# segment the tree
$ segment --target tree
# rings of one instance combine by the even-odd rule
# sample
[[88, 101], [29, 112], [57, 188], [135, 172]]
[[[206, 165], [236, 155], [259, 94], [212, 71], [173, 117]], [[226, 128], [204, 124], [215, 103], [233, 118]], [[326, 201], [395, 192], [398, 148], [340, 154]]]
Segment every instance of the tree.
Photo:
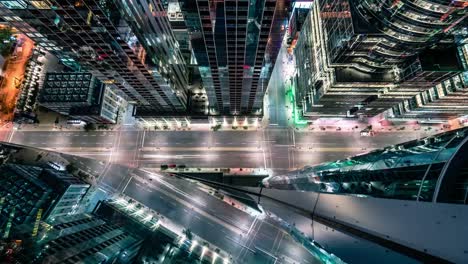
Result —
[[0, 29], [0, 53], [2, 56], [6, 56], [10, 55], [11, 50], [13, 45], [12, 36], [12, 32], [10, 27], [3, 27], [1, 28]]
[[187, 238], [187, 239], [192, 240], [193, 236], [193, 235], [190, 229], [185, 229], [184, 232]]
[[97, 130], [96, 129], [96, 128], [95, 124], [91, 123], [87, 123], [86, 125], [85, 123], [84, 130], [88, 132], [89, 131]]
[[42, 157], [42, 155], [40, 154], [38, 154], [35, 160], [35, 161], [39, 161]]
[[211, 128], [213, 131], [217, 131], [221, 128], [221, 124], [216, 124], [216, 125], [211, 127]]
[[72, 163], [70, 163], [66, 165], [65, 169], [68, 173], [73, 174], [79, 169]]

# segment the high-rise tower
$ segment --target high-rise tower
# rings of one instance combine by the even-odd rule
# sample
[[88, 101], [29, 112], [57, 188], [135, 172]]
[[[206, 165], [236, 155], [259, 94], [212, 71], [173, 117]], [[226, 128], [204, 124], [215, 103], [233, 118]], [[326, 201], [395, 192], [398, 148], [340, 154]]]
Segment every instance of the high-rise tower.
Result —
[[211, 113], [231, 115], [244, 114], [262, 114], [263, 98], [269, 79], [279, 51], [286, 28], [289, 0], [229, 0], [223, 1], [203, 0], [187, 1], [182, 2], [182, 9], [185, 14], [187, 25], [189, 29], [193, 52], [197, 61], [203, 84], [207, 93]]
[[303, 109], [303, 115], [315, 118], [324, 116], [349, 117], [358, 115], [374, 116], [460, 73], [463, 69], [457, 54], [455, 37], [466, 22], [465, 4], [460, 1], [406, 1], [402, 0], [392, 1], [321, 0], [314, 1], [299, 38], [295, 52], [297, 59], [297, 101]]
[[141, 111], [150, 111], [154, 113], [179, 113], [185, 111], [186, 105], [187, 73], [184, 62], [162, 6], [159, 0], [142, 3], [138, 1], [131, 5], [124, 1], [117, 0], [93, 1], [72, 0], [28, 1], [19, 0], [17, 1], [0, 1], [2, 5], [0, 9], [2, 21], [7, 22], [32, 39], [39, 45], [58, 56], [65, 64], [74, 65], [77, 70], [86, 70], [92, 73], [106, 83], [113, 84], [125, 94], [131, 103], [136, 104]]

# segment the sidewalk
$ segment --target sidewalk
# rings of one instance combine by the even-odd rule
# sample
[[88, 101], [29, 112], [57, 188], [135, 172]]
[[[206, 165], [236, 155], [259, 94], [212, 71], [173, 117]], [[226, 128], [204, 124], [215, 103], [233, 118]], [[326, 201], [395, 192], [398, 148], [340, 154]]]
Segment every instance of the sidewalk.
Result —
[[[95, 131], [104, 131], [123, 130], [129, 131], [133, 130], [160, 131], [213, 131], [214, 134], [218, 131], [242, 131], [246, 132], [257, 131], [261, 131], [269, 127], [264, 118], [262, 122], [257, 125], [249, 125], [247, 129], [242, 126], [237, 126], [234, 130], [232, 125], [224, 125], [215, 131], [210, 124], [192, 124], [186, 127], [169, 127], [166, 129], [154, 129], [154, 127], [145, 127], [141, 125], [106, 125], [109, 129], [99, 129], [97, 124]], [[83, 125], [75, 125], [67, 123], [68, 117], [59, 114], [51, 111], [38, 111], [38, 118], [41, 123], [35, 124], [15, 124], [16, 130], [27, 131], [84, 131]], [[369, 124], [355, 120], [321, 120], [309, 125], [304, 125], [300, 127], [289, 126], [296, 131], [294, 132], [306, 133], [321, 132], [319, 133], [330, 132], [336, 132], [357, 133], [369, 126]], [[383, 125], [379, 123], [373, 123], [373, 130], [377, 133], [392, 132], [401, 132], [405, 133], [418, 131], [422, 132], [426, 132], [430, 134], [439, 133], [460, 127], [460, 126], [436, 124], [432, 125], [426, 124], [403, 124]], [[1, 130], [8, 130], [5, 124], [0, 129]], [[58, 117], [58, 124], [55, 123]], [[281, 129], [288, 129], [284, 127]]]
[[[400, 132], [404, 133], [420, 131], [421, 132], [426, 132], [431, 134], [434, 133], [439, 133], [452, 130], [452, 127], [444, 127], [441, 125], [434, 125], [430, 126], [426, 125], [422, 126], [408, 126], [401, 125], [397, 126], [374, 126], [372, 130], [377, 133], [382, 133], [389, 132], [391, 133]], [[362, 125], [357, 125], [353, 127], [331, 126], [317, 126], [313, 125], [303, 128], [295, 128], [296, 132], [343, 132], [347, 133], [352, 132], [359, 132], [369, 126], [364, 124]]]
[[[208, 127], [197, 126], [188, 128], [168, 129], [164, 130], [146, 129], [140, 127], [115, 125], [107, 125], [109, 129], [96, 129], [89, 132], [97, 132], [116, 131], [120, 130], [125, 131], [136, 131], [140, 130], [162, 132], [187, 131], [212, 131], [213, 133], [229, 131], [250, 132], [263, 131], [266, 127], [258, 127], [254, 129], [221, 129], [214, 131]], [[428, 135], [440, 133], [452, 130], [452, 128], [445, 128], [440, 125], [435, 126], [389, 126], [372, 128], [377, 134], [382, 133], [410, 133], [419, 132], [428, 134]], [[42, 123], [38, 124], [15, 124], [14, 129], [18, 131], [58, 131], [71, 132], [75, 131], [84, 132], [83, 125], [72, 125], [65, 122], [60, 122], [57, 125], [53, 123], [47, 124]], [[363, 129], [367, 127], [367, 125], [361, 125], [357, 127], [352, 127], [344, 128], [340, 126], [312, 126], [294, 129], [296, 133], [358, 133]], [[6, 131], [12, 129], [12, 124], [6, 124], [0, 128], [0, 131]]]

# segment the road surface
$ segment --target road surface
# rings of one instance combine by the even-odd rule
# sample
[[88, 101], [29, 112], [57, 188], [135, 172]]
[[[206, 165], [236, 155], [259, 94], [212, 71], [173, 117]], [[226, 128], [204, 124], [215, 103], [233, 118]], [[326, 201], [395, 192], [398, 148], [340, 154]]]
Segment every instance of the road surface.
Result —
[[276, 174], [308, 165], [312, 165], [327, 161], [341, 159], [370, 150], [406, 141], [424, 136], [421, 131], [393, 132], [385, 132], [373, 137], [361, 137], [359, 133], [345, 132], [298, 132], [285, 128], [270, 128], [260, 131], [151, 131], [131, 130], [86, 132], [82, 131], [29, 131], [15, 130], [10, 137], [10, 142], [35, 147], [43, 148], [104, 161], [111, 161], [115, 163], [136, 167], [147, 168], [156, 168], [163, 164], [184, 164], [189, 167], [270, 168]]
[[271, 219], [253, 216], [241, 211], [200, 189], [197, 183], [171, 177], [154, 177], [150, 182], [148, 177], [139, 172], [130, 179], [128, 186], [124, 186], [124, 194], [130, 196], [180, 225], [190, 229], [196, 234], [207, 240], [212, 244], [231, 254], [236, 263], [319, 263], [307, 250], [297, 243]]

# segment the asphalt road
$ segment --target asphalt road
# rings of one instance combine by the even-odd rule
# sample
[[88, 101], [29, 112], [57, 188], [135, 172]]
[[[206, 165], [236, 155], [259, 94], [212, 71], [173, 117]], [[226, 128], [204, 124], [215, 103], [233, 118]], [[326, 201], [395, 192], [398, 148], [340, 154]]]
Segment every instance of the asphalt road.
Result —
[[270, 128], [260, 131], [140, 131], [132, 130], [87, 132], [81, 131], [14, 131], [10, 142], [24, 145], [48, 149], [104, 161], [108, 161], [133, 167], [156, 168], [163, 164], [184, 164], [190, 167], [218, 167], [271, 168], [275, 174], [308, 165], [312, 165], [327, 161], [340, 159], [374, 149], [406, 141], [424, 136], [421, 131], [393, 132], [385, 132], [373, 137], [361, 137], [359, 133], [345, 132], [298, 132], [285, 128]]
[[[170, 226], [174, 223], [185, 228], [189, 228], [195, 235], [209, 242], [211, 249], [219, 248], [228, 253], [233, 259], [227, 263], [320, 263], [310, 252], [292, 239], [284, 229], [273, 219], [266, 216], [252, 215], [236, 208], [229, 203], [224, 202], [219, 196], [215, 196], [212, 189], [196, 182], [171, 176], [151, 173], [138, 169], [96, 160], [64, 154], [50, 155], [53, 160], [67, 160], [73, 162], [81, 169], [91, 172], [97, 176], [96, 181], [98, 190], [93, 200], [105, 198], [105, 194], [122, 193], [137, 200], [161, 214], [163, 225]], [[39, 154], [49, 157], [44, 151], [38, 150], [38, 152], [31, 151], [31, 153], [21, 152], [18, 157], [34, 159]], [[222, 258], [215, 263], [225, 263]]]
[[170, 177], [155, 178], [151, 181], [145, 179], [140, 175], [132, 177], [128, 185], [124, 187], [124, 194], [134, 198], [162, 214], [178, 224], [191, 229], [196, 234], [209, 241], [214, 245], [230, 253], [237, 263], [319, 263], [307, 250], [295, 242], [270, 219], [262, 219], [250, 215], [231, 206], [200, 189], [200, 184]]
[[273, 69], [271, 77], [268, 86], [266, 95], [267, 99], [265, 102], [266, 115], [263, 117], [268, 119], [268, 123], [275, 126], [282, 127], [286, 127], [288, 124], [287, 115], [285, 110], [286, 108], [286, 99], [284, 83], [284, 73], [285, 63], [279, 63], [286, 59], [285, 58], [287, 53], [285, 44], [280, 50], [277, 60], [278, 62]]
[[148, 173], [139, 169], [126, 167], [119, 165], [109, 165], [105, 162], [94, 161], [84, 158], [64, 155], [65, 158], [70, 159], [82, 168], [90, 167], [98, 172], [98, 186], [108, 193], [122, 193], [139, 201], [159, 213], [167, 219], [185, 228], [189, 228], [193, 233], [210, 242], [214, 247], [218, 247], [231, 255], [234, 263], [321, 263], [304, 248], [293, 240], [274, 220], [251, 215], [234, 207], [209, 193], [204, 186], [195, 182], [168, 176], [164, 176]]

